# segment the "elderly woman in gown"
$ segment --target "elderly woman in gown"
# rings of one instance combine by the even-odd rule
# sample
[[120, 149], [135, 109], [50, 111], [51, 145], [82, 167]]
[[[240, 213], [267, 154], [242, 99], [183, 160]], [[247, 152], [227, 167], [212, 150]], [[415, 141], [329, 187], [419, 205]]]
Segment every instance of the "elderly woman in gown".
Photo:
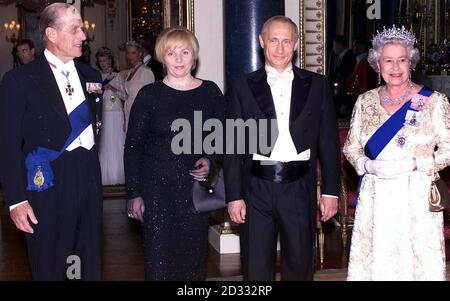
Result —
[[103, 122], [102, 131], [100, 132], [99, 157], [101, 167], [102, 181], [102, 185], [110, 185], [125, 184], [125, 179], [123, 161], [123, 152], [125, 140], [124, 121], [123, 107], [120, 99], [126, 99], [127, 95], [125, 91], [124, 79], [120, 73], [114, 71], [114, 56], [112, 51], [106, 47], [100, 47], [96, 54], [96, 64], [101, 72], [104, 90], [103, 97]]
[[144, 65], [142, 61], [143, 57], [143, 49], [141, 45], [134, 41], [126, 42], [126, 58], [129, 65], [130, 69], [126, 78], [125, 84], [125, 88], [128, 96], [127, 97], [124, 104], [125, 122], [125, 132], [127, 129], [129, 120], [130, 112], [136, 97], [141, 88], [155, 81], [154, 75], [151, 69], [145, 65]]
[[414, 46], [416, 40], [412, 32], [394, 26], [375, 35], [372, 41], [373, 47], [369, 52], [368, 60], [371, 66], [383, 79], [385, 84], [359, 96], [353, 111], [350, 129], [343, 151], [345, 155], [361, 177], [349, 261], [348, 280], [445, 280], [445, 249], [443, 233], [443, 212], [429, 212], [429, 200], [430, 183], [434, 178], [434, 173], [450, 165], [450, 106], [446, 95], [419, 85], [411, 81], [411, 71], [416, 65], [419, 59], [419, 50]]

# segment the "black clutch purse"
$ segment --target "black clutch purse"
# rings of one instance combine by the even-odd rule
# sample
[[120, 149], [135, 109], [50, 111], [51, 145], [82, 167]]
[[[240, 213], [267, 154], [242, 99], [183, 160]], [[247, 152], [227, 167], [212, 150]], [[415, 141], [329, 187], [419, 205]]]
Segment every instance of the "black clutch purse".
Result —
[[202, 182], [194, 181], [192, 190], [193, 210], [195, 214], [208, 213], [213, 211], [220, 210], [227, 208], [227, 205], [225, 201], [225, 191], [223, 177], [220, 172], [215, 178], [214, 184], [209, 181]]

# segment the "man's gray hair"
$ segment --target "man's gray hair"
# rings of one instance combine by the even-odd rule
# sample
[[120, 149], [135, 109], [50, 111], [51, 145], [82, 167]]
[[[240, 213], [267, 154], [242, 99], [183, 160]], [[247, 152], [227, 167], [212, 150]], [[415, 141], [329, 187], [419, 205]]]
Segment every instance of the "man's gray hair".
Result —
[[260, 34], [262, 37], [267, 30], [269, 24], [273, 22], [289, 23], [292, 26], [295, 37], [296, 38], [300, 37], [299, 36], [298, 28], [296, 24], [289, 18], [285, 16], [281, 15], [277, 15], [270, 18], [263, 24], [262, 29]]
[[46, 40], [45, 31], [48, 27], [56, 28], [60, 28], [61, 25], [58, 20], [62, 11], [66, 10], [72, 7], [76, 12], [76, 7], [66, 3], [53, 3], [45, 8], [40, 15], [40, 20], [39, 24], [41, 37], [45, 44]]

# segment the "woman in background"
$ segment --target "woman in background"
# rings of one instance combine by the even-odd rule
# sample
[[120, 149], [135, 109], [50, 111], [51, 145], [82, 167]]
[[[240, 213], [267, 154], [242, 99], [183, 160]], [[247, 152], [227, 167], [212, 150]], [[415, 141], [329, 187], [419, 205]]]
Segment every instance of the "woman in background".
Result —
[[133, 41], [131, 41], [126, 43], [126, 58], [128, 63], [130, 67], [125, 83], [125, 88], [127, 93], [127, 97], [124, 104], [125, 122], [125, 132], [127, 131], [130, 112], [136, 97], [141, 88], [146, 85], [154, 82], [155, 78], [153, 73], [150, 68], [143, 64], [142, 60], [143, 56], [143, 49], [141, 45]]
[[102, 129], [100, 133], [99, 153], [102, 175], [102, 185], [113, 185], [124, 184], [125, 180], [123, 162], [123, 152], [125, 140], [124, 121], [123, 107], [120, 99], [126, 99], [127, 95], [125, 91], [125, 83], [123, 77], [118, 73], [114, 71], [114, 56], [112, 51], [106, 47], [101, 47], [96, 54], [96, 66], [100, 69], [103, 81], [102, 85], [104, 89], [103, 98]]

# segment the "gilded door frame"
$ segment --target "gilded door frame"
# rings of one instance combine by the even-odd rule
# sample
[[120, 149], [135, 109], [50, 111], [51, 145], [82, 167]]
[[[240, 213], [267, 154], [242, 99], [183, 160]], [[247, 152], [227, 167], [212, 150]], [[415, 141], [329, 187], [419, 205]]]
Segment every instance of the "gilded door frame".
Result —
[[300, 61], [300, 67], [326, 76], [326, 65], [327, 61], [326, 54], [326, 31], [325, 27], [326, 21], [326, 12], [327, 0], [299, 0], [299, 35], [300, 41], [299, 45]]

